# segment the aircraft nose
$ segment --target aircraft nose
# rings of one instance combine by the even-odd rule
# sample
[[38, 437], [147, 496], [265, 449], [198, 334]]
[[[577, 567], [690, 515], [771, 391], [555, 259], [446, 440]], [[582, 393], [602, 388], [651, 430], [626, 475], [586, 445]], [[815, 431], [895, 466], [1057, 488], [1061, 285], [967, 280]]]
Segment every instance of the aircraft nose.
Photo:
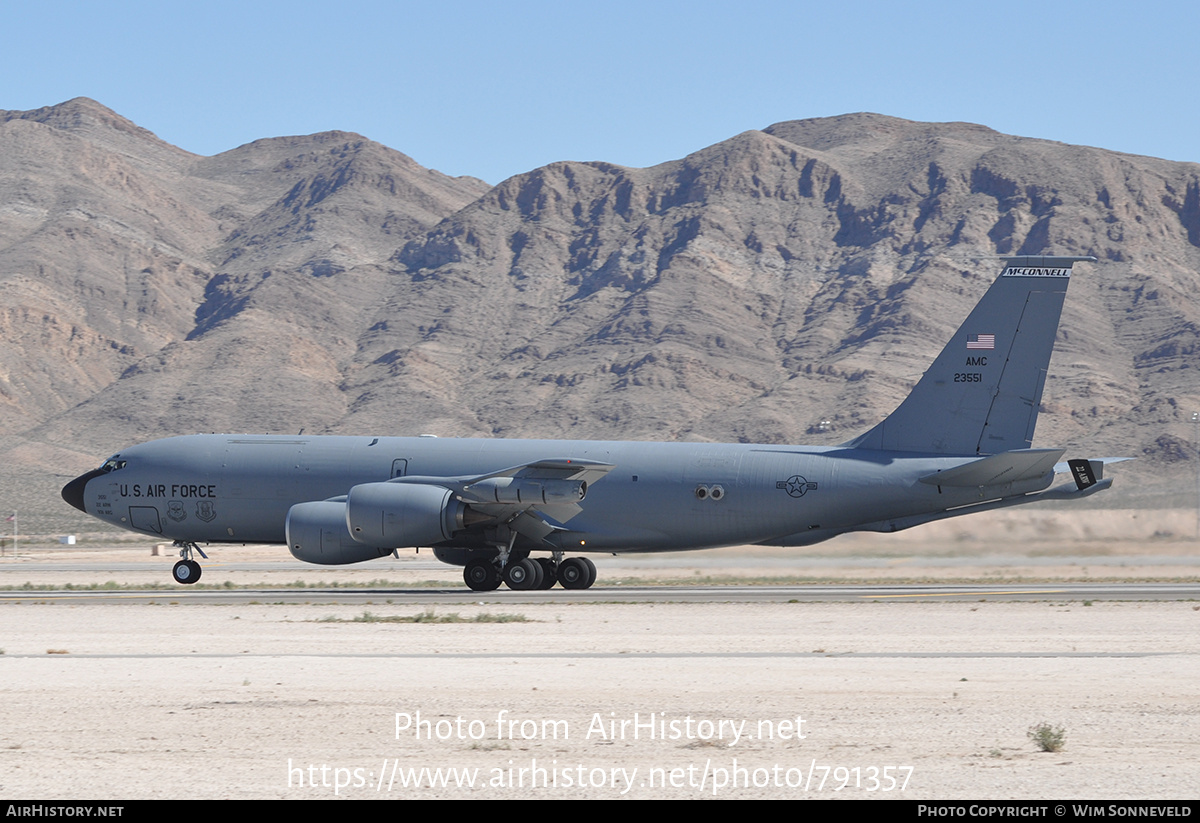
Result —
[[81, 511], [86, 513], [84, 501], [84, 494], [88, 481], [104, 473], [101, 469], [97, 469], [88, 472], [74, 479], [64, 486], [61, 492], [62, 497], [67, 503]]

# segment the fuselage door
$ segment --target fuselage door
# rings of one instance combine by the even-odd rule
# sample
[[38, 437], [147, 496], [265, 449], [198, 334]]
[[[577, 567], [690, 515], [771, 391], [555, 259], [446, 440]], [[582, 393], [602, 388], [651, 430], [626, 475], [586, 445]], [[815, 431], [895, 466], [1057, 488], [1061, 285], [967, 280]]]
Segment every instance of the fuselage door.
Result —
[[390, 477], [394, 478], [406, 476], [408, 460], [406, 459], [395, 459], [392, 463], [391, 473]]

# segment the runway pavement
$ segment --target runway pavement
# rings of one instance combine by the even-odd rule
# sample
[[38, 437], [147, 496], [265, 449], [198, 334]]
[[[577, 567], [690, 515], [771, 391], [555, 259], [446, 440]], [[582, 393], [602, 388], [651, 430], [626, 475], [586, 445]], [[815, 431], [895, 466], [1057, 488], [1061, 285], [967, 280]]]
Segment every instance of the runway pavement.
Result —
[[1067, 584], [1004, 586], [989, 585], [777, 586], [597, 586], [587, 590], [510, 591], [474, 592], [466, 589], [410, 588], [387, 588], [207, 589], [182, 587], [161, 590], [109, 589], [90, 591], [56, 590], [1, 592], [0, 603], [40, 602], [133, 603], [168, 603], [203, 605], [259, 603], [398, 604], [508, 604], [588, 602], [593, 603], [775, 603], [949, 601], [1179, 601], [1200, 600], [1200, 584]]

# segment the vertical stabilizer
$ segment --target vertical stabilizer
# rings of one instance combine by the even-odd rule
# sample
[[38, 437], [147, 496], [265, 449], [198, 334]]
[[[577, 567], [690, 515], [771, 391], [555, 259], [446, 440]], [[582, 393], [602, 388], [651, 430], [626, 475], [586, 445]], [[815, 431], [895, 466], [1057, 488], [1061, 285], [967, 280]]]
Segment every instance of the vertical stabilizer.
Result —
[[1020, 256], [1006, 258], [1000, 275], [901, 405], [886, 420], [847, 445], [862, 448], [957, 455], [992, 454], [1030, 447], [1064, 298], [1074, 262], [1095, 262], [1094, 257], [1050, 257]]

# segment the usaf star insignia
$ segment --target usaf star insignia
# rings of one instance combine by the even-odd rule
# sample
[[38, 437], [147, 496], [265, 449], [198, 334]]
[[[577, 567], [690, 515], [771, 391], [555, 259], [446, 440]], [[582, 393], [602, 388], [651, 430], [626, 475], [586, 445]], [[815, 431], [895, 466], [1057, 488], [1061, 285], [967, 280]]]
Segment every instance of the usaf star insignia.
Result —
[[777, 481], [776, 488], [781, 489], [785, 489], [790, 496], [798, 498], [803, 496], [808, 491], [818, 489], [818, 483], [807, 481], [803, 476], [797, 475], [793, 475], [785, 481]]

